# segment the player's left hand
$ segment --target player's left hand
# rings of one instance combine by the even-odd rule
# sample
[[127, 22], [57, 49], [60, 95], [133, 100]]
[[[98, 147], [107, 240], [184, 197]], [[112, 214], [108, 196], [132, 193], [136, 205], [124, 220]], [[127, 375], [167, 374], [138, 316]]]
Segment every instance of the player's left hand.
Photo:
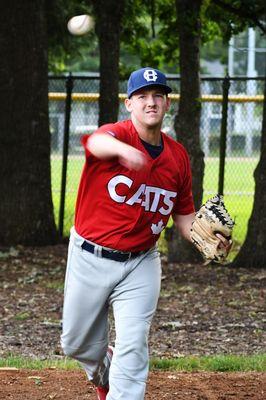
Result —
[[232, 241], [231, 239], [234, 222], [225, 207], [222, 196], [218, 195], [210, 199], [203, 205], [201, 206], [199, 210], [195, 215], [195, 220], [193, 220], [190, 234], [191, 240], [202, 254], [206, 261], [214, 261], [220, 263], [225, 262], [232, 245]]
[[223, 250], [226, 254], [230, 254], [229, 253], [232, 247], [233, 241], [231, 239], [229, 240], [222, 235], [218, 233], [217, 232], [216, 236], [220, 241], [219, 245], [218, 243], [218, 248]]

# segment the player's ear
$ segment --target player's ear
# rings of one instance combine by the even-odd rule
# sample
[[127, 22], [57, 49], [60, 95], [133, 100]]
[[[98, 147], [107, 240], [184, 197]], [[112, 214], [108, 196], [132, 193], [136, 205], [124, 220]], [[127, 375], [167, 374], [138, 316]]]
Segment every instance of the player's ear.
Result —
[[131, 99], [127, 98], [125, 100], [125, 106], [128, 112], [131, 112], [132, 110], [132, 103]]
[[169, 111], [171, 103], [171, 99], [167, 96], [166, 99], [166, 112]]

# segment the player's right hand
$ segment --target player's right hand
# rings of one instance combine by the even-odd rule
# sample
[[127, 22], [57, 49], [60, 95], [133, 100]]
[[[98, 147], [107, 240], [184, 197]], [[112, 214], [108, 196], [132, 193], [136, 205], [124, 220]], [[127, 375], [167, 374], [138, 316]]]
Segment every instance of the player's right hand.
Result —
[[131, 170], [135, 170], [137, 171], [143, 168], [144, 168], [147, 163], [147, 159], [144, 153], [131, 146], [127, 146], [123, 148], [118, 157], [119, 159], [120, 164]]

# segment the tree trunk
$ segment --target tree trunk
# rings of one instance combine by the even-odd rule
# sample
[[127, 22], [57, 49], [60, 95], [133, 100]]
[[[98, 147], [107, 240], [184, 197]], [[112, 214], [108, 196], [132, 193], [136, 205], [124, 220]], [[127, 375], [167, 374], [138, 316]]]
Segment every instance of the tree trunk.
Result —
[[99, 112], [99, 126], [106, 123], [117, 121], [119, 108], [119, 100], [118, 96], [119, 90], [119, 66], [120, 44], [120, 39], [121, 23], [124, 10], [124, 0], [111, 0], [107, 1], [103, 0], [93, 0], [94, 11], [96, 16], [96, 33], [99, 39], [100, 59], [100, 89]]
[[0, 20], [0, 77], [1, 81], [0, 98], [0, 157], [1, 161], [0, 178], [1, 199], [0, 204], [0, 244], [5, 245], [42, 245], [51, 244], [56, 241], [56, 230], [54, 221], [51, 191], [50, 164], [50, 137], [48, 119], [48, 81], [46, 19], [45, 0], [29, 2], [12, 1], [2, 4]]
[[[176, 0], [179, 39], [180, 59], [180, 71], [181, 79], [180, 98], [178, 114], [175, 120], [175, 128], [178, 141], [182, 143], [189, 152], [193, 177], [193, 194], [196, 210], [201, 206], [203, 190], [204, 156], [200, 144], [200, 117], [201, 113], [200, 90], [200, 60], [199, 56], [200, 46], [200, 15], [202, 0]], [[203, 259], [191, 244], [183, 239], [174, 227], [167, 231], [166, 236], [168, 243], [168, 256], [170, 262], [196, 262]]]
[[232, 264], [233, 267], [256, 268], [266, 268], [266, 82], [265, 80], [263, 113], [261, 147], [261, 153], [259, 162], [254, 172], [255, 186], [255, 193], [253, 209], [248, 225], [247, 235], [244, 243]]

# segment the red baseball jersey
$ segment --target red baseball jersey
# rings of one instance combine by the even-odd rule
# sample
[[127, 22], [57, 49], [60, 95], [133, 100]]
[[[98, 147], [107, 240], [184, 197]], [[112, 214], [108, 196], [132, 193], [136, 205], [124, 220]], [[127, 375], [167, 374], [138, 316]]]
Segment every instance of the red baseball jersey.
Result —
[[148, 161], [146, 167], [139, 171], [129, 170], [120, 164], [117, 159], [101, 160], [91, 154], [86, 145], [90, 135], [83, 135], [82, 140], [86, 155], [86, 160], [80, 182], [76, 206], [75, 221], [75, 230], [84, 238], [103, 246], [123, 251], [142, 251], [150, 248], [155, 244], [166, 225], [172, 213], [185, 215], [194, 212], [194, 208], [191, 187], [191, 173], [189, 159], [186, 151], [182, 145], [162, 132], [163, 150], [157, 158], [153, 159], [146, 150], [131, 120], [127, 120], [112, 124], [102, 125], [94, 134], [105, 132], [109, 133], [118, 139], [142, 151], [146, 156]]

